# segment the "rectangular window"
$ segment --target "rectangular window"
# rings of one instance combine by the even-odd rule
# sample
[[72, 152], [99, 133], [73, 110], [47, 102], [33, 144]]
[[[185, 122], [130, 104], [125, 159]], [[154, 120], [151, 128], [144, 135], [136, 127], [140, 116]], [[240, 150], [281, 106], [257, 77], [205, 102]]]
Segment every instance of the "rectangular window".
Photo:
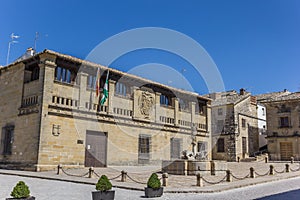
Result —
[[223, 115], [223, 109], [222, 108], [218, 108], [218, 115]]
[[242, 119], [242, 127], [245, 128], [246, 126], [246, 120], [244, 119]]
[[130, 97], [131, 95], [130, 87], [124, 83], [118, 82], [117, 81], [115, 88], [115, 94], [118, 95], [126, 97]]
[[151, 137], [150, 135], [146, 135], [140, 134], [139, 137], [138, 148], [139, 146], [138, 153], [138, 162], [141, 163], [148, 163], [150, 159], [150, 149], [151, 141]]
[[87, 87], [90, 89], [96, 89], [96, 76], [92, 75], [89, 75], [87, 79]]
[[224, 138], [219, 138], [217, 142], [217, 152], [225, 152], [225, 147]]
[[40, 69], [38, 64], [36, 63], [32, 64], [27, 66], [25, 66], [24, 77], [24, 83], [26, 83], [40, 79], [39, 78], [39, 73]]
[[56, 67], [55, 72], [55, 79], [59, 81], [61, 80], [61, 74], [62, 68], [60, 67]]
[[172, 105], [171, 98], [165, 95], [161, 95], [160, 98], [160, 104], [162, 105], [171, 106]]
[[206, 113], [206, 102], [202, 101], [198, 101], [198, 104], [196, 104], [195, 109], [195, 113], [200, 114], [202, 114]]
[[262, 116], [265, 116], [265, 108], [262, 108]]
[[1, 145], [3, 149], [2, 150], [2, 154], [5, 155], [11, 155], [12, 153], [12, 148], [14, 133], [14, 126], [7, 126], [2, 128], [2, 143]]
[[71, 71], [68, 69], [60, 67], [56, 67], [55, 72], [55, 80], [66, 83], [71, 83]]
[[289, 127], [289, 118], [287, 117], [280, 117], [280, 122], [279, 120], [280, 126], [281, 127]]

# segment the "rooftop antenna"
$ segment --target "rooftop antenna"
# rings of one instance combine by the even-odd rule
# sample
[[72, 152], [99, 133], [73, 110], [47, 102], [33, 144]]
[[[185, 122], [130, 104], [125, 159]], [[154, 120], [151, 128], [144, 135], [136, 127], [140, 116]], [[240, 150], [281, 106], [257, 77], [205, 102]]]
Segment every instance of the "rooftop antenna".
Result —
[[37, 32], [35, 33], [34, 46], [34, 52], [38, 51], [36, 49], [36, 47], [37, 41], [39, 37], [39, 33]]
[[8, 44], [8, 51], [7, 56], [6, 65], [8, 65], [10, 52], [11, 44], [17, 43], [19, 42], [14, 39], [17, 39], [21, 36], [16, 35], [15, 36], [13, 32], [10, 36], [11, 38], [11, 40]]

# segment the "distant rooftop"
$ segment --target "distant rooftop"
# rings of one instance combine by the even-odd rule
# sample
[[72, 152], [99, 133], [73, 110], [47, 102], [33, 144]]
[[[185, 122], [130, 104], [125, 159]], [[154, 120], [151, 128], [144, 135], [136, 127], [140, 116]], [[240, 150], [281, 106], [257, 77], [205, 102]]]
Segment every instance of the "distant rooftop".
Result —
[[273, 101], [281, 97], [288, 96], [286, 95], [292, 94], [291, 92], [285, 89], [283, 91], [268, 93], [257, 95], [256, 94], [257, 101], [262, 102], [269, 101]]
[[286, 93], [275, 96], [272, 97], [267, 99], [261, 100], [262, 103], [271, 102], [287, 101], [300, 100], [300, 92], [296, 92], [292, 93], [290, 92], [284, 92]]
[[233, 90], [228, 91], [224, 92], [211, 93], [204, 96], [213, 99], [212, 104], [212, 106], [218, 106], [230, 104], [236, 104], [240, 102], [250, 96], [251, 96], [251, 93], [247, 92], [246, 90], [242, 88], [239, 93], [237, 91]]

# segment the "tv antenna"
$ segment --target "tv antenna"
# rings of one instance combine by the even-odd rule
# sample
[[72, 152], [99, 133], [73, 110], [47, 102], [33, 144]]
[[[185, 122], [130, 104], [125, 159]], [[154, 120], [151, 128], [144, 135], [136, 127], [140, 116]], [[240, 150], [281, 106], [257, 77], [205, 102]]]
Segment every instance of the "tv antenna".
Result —
[[19, 42], [14, 39], [17, 39], [21, 36], [16, 35], [13, 33], [10, 35], [11, 41], [9, 41], [8, 46], [8, 53], [7, 54], [6, 65], [8, 65], [9, 59], [10, 54], [11, 44], [17, 43]]
[[34, 50], [36, 53], [36, 44], [39, 37], [39, 33], [37, 32], [35, 33], [34, 46]]

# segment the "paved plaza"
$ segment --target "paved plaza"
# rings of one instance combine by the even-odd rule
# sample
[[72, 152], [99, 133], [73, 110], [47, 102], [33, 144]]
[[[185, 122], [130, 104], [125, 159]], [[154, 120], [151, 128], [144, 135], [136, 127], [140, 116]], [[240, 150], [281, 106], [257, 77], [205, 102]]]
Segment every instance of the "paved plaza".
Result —
[[[164, 193], [162, 197], [154, 199], [163, 200], [183, 199], [190, 200], [197, 200], [201, 199], [216, 200], [238, 200], [243, 199], [245, 200], [266, 197], [263, 199], [287, 199], [286, 197], [291, 200], [298, 199], [299, 194], [300, 176], [295, 178], [287, 179], [269, 183], [265, 183], [256, 185], [219, 192], [211, 193]], [[95, 187], [91, 185], [52, 180], [24, 177], [9, 175], [0, 175], [0, 200], [9, 197], [10, 192], [16, 183], [21, 180], [26, 182], [29, 186], [32, 194], [39, 200], [88, 200], [92, 199], [91, 194]], [[133, 200], [144, 199], [144, 191], [138, 191], [115, 188], [113, 188], [116, 192], [115, 200]]]
[[[225, 171], [218, 172], [215, 176], [210, 175], [210, 173], [202, 173], [204, 186], [202, 187], [196, 186], [196, 176], [189, 176], [173, 175], [169, 174], [168, 183], [167, 187], [164, 188], [165, 193], [208, 193], [224, 191], [256, 184], [270, 182], [289, 178], [298, 177], [300, 173], [299, 169], [300, 163], [277, 162], [267, 163], [261, 161], [259, 162], [245, 162], [235, 163], [237, 162], [228, 163], [228, 168], [232, 174], [232, 182], [226, 182], [224, 178], [226, 174]], [[162, 176], [161, 170], [159, 166], [111, 166], [107, 168], [96, 168], [92, 178], [88, 178], [88, 168], [74, 169], [67, 169], [64, 165], [57, 176], [57, 171], [35, 172], [8, 170], [0, 170], [0, 174], [5, 175], [18, 175], [23, 177], [49, 179], [50, 180], [84, 184], [84, 187], [93, 188], [93, 186], [97, 181], [98, 177], [104, 174], [108, 176], [109, 179], [113, 179], [112, 183], [114, 187], [122, 189], [129, 189], [135, 192], [138, 191], [143, 191], [148, 178], [153, 172], [157, 172], [160, 177]], [[121, 182], [121, 178], [120, 175], [122, 170], [126, 171], [128, 176], [127, 177], [126, 182]], [[249, 178], [250, 167], [254, 167], [256, 174], [256, 178]], [[269, 175], [270, 165], [274, 166], [275, 175]], [[285, 164], [289, 164], [291, 171], [287, 173], [285, 170]]]

